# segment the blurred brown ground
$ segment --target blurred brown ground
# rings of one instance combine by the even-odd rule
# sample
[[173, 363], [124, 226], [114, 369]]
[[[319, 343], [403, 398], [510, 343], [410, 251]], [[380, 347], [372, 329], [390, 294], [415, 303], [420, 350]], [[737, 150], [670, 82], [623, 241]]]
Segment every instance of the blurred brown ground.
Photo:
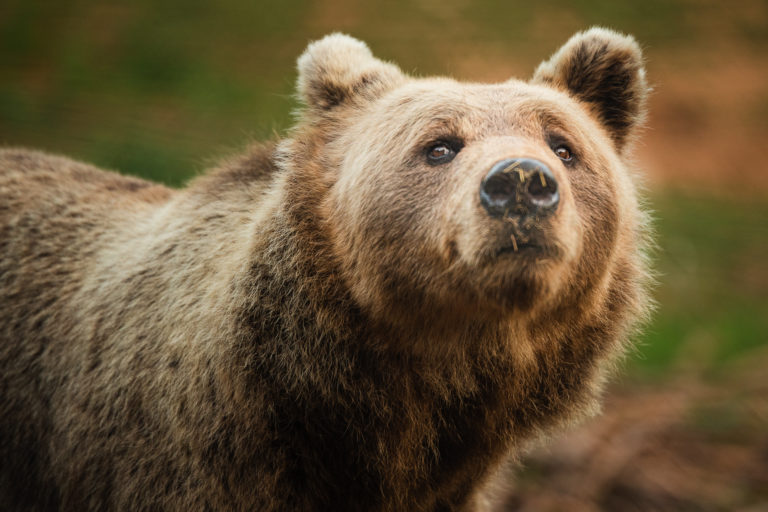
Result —
[[614, 390], [607, 398], [602, 415], [561, 436], [530, 454], [512, 480], [506, 502], [506, 510], [524, 512], [557, 511], [592, 512], [601, 510], [620, 511], [733, 511], [754, 512], [768, 510], [768, 382], [765, 376], [768, 351], [732, 367], [728, 378], [713, 384], [694, 374], [683, 375], [663, 386], [626, 386]]

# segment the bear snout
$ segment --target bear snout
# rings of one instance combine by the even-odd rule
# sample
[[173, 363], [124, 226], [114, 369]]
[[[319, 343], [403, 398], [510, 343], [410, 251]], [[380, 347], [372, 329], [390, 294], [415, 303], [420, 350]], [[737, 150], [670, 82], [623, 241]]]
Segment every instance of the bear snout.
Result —
[[482, 180], [479, 193], [481, 203], [491, 217], [499, 218], [516, 217], [521, 219], [531, 216], [541, 219], [549, 216], [556, 211], [560, 199], [557, 182], [552, 172], [546, 164], [538, 160], [527, 158], [519, 159], [504, 159], [494, 164], [489, 172]]

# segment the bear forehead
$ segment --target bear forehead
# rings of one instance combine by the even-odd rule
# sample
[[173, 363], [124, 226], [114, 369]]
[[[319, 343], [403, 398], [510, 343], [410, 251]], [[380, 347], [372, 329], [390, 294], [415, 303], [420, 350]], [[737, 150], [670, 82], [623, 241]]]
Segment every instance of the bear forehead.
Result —
[[492, 84], [464, 82], [446, 78], [411, 79], [388, 92], [373, 105], [376, 115], [364, 117], [376, 124], [392, 124], [439, 131], [455, 131], [457, 135], [469, 137], [485, 132], [490, 129], [505, 132], [512, 128], [517, 130], [537, 132], [550, 129], [559, 131], [577, 138], [587, 138], [601, 131], [584, 104], [565, 93], [548, 86], [531, 84], [518, 80]]

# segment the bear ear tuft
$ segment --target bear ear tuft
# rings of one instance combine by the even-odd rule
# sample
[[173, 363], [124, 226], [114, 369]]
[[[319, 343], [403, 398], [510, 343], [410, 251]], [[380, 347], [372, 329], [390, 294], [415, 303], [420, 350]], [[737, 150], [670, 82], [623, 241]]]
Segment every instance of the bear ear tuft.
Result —
[[393, 87], [402, 80], [403, 76], [398, 67], [375, 58], [364, 43], [347, 35], [334, 33], [310, 44], [298, 60], [298, 80], [297, 89], [301, 100], [309, 107], [322, 112], [331, 110], [338, 106], [374, 99]]
[[645, 104], [649, 89], [646, 81], [642, 53], [634, 38], [604, 28], [593, 28], [587, 31], [576, 34], [548, 60], [540, 64], [533, 76], [532, 82], [546, 84], [566, 91], [578, 99], [589, 104], [595, 114], [607, 130], [619, 149], [625, 146], [633, 131], [645, 117]]

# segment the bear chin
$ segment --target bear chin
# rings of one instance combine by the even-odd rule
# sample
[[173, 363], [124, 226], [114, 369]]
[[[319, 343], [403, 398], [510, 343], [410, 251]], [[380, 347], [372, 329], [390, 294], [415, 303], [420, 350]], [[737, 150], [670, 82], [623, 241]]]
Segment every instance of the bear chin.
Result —
[[554, 284], [560, 281], [559, 276], [563, 270], [561, 263], [543, 255], [542, 249], [532, 247], [526, 248], [518, 246], [517, 252], [511, 249], [498, 256], [476, 284], [474, 293], [478, 309], [493, 312], [494, 316], [507, 316], [513, 313], [530, 311], [549, 302], [556, 291]]
[[498, 288], [491, 289], [491, 295], [497, 303], [499, 308], [504, 311], [508, 311], [513, 310], [523, 312], [532, 310], [536, 305], [547, 301], [551, 295], [551, 288], [546, 277], [539, 274], [534, 271], [525, 270], [521, 275], [508, 278], [503, 281]]
[[481, 266], [485, 268], [488, 275], [482, 281], [487, 284], [480, 286], [490, 291], [490, 296], [499, 297], [502, 303], [511, 302], [519, 306], [535, 302], [536, 298], [547, 294], [552, 286], [548, 284], [557, 281], [556, 276], [566, 264], [563, 250], [558, 244], [543, 241], [539, 238], [525, 238], [513, 239], [508, 242], [498, 244], [488, 249], [481, 259]]

